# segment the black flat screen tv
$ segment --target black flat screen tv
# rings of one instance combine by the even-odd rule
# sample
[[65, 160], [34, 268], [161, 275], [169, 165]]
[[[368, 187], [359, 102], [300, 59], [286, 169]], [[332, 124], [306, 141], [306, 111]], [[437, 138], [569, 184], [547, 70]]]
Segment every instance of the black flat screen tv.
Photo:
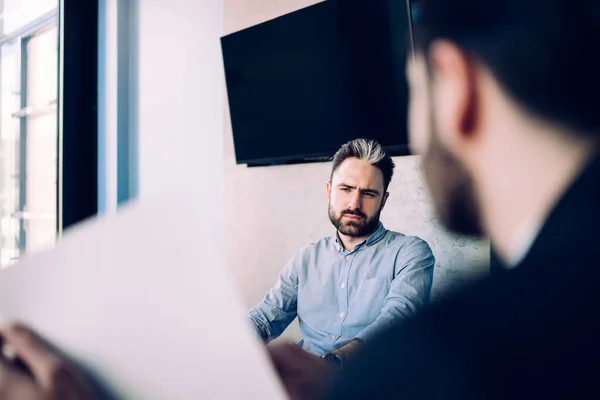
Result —
[[223, 37], [221, 41], [230, 113], [237, 163], [252, 166], [316, 161], [329, 159], [344, 142], [360, 137], [376, 139], [394, 156], [409, 154], [407, 132], [407, 114], [408, 90], [405, 75], [405, 62], [412, 49], [408, 0], [328, 0], [317, 4]]

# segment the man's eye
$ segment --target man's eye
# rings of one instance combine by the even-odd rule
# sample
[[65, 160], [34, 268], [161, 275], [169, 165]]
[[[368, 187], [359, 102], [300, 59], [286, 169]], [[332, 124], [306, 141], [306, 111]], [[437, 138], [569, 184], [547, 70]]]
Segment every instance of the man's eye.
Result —
[[342, 191], [346, 192], [350, 192], [350, 188], [341, 188]]
[[370, 198], [372, 198], [376, 196], [372, 193], [366, 193], [365, 195]]

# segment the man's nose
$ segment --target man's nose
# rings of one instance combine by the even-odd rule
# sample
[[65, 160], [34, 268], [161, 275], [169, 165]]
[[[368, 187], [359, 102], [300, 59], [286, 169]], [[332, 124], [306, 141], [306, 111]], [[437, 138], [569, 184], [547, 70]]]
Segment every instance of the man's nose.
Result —
[[356, 190], [352, 192], [349, 202], [349, 208], [352, 209], [360, 209], [361, 205], [361, 200], [360, 191]]

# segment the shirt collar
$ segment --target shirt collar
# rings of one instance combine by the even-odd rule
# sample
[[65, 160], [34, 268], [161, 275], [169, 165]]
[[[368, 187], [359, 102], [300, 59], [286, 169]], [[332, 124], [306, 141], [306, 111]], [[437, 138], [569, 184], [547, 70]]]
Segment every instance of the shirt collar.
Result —
[[512, 246], [507, 265], [508, 268], [513, 268], [520, 264], [530, 250], [538, 235], [541, 229], [543, 221], [524, 220], [517, 228], [513, 236], [514, 237]]
[[543, 222], [532, 243], [528, 250], [521, 259], [517, 269], [528, 264], [543, 266], [554, 263], [562, 259], [571, 252], [575, 253], [587, 248], [587, 240], [595, 238], [600, 217], [600, 210], [598, 206], [600, 202], [600, 191], [597, 183], [600, 177], [600, 154], [596, 154], [588, 163], [580, 174], [565, 192], [554, 208]]
[[[354, 251], [355, 251], [364, 246], [369, 246], [375, 243], [381, 239], [387, 231], [381, 222], [380, 222], [377, 229], [368, 237], [356, 245]], [[335, 246], [338, 251], [346, 251], [342, 244], [340, 240], [337, 231], [335, 237]]]

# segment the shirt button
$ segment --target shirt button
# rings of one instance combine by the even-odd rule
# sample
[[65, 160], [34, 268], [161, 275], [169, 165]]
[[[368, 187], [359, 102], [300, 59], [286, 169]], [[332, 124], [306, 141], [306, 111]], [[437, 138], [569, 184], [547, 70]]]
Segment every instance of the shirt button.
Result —
[[346, 258], [346, 260], [350, 260], [351, 258], [352, 257], [348, 255]]
[[345, 314], [343, 311], [341, 314], [340, 312], [340, 316], [342, 319], [345, 315]]
[[333, 340], [337, 339], [336, 338], [336, 337], [332, 335], [331, 338]]
[[345, 283], [343, 283], [340, 285], [342, 289], [345, 288]]

